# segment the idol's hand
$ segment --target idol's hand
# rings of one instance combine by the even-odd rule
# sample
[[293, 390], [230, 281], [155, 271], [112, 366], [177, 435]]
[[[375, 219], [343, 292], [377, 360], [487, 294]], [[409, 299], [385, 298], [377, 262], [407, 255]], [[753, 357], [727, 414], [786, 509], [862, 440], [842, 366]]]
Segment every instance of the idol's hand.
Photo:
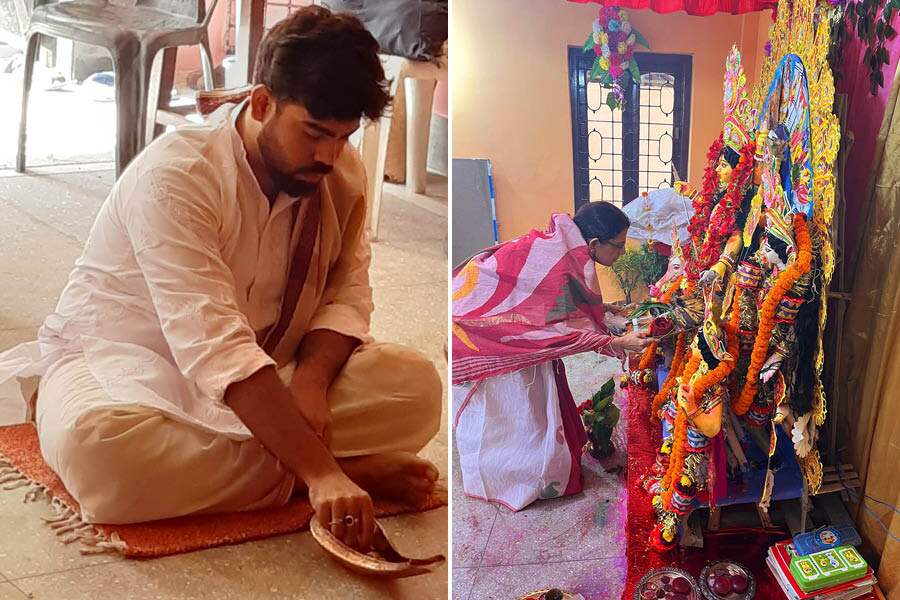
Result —
[[719, 275], [713, 269], [708, 269], [702, 273], [700, 278], [699, 283], [702, 288], [708, 288], [715, 285], [719, 279]]
[[763, 384], [767, 383], [778, 370], [784, 358], [780, 353], [776, 352], [766, 360], [760, 371], [760, 380]]

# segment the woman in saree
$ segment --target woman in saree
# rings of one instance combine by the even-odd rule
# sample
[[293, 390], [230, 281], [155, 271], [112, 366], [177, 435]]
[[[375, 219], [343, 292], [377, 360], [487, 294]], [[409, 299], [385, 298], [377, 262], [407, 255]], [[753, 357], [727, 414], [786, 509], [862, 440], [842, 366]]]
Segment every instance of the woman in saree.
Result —
[[563, 357], [591, 350], [622, 359], [627, 352], [638, 352], [653, 341], [646, 333], [634, 332], [619, 336], [611, 334], [607, 318], [623, 310], [602, 301], [595, 264], [610, 266], [623, 253], [630, 220], [619, 208], [607, 202], [591, 202], [579, 208], [574, 217], [555, 213], [546, 231], [536, 231], [481, 251], [453, 272], [452, 346], [455, 440], [466, 495], [502, 504], [511, 510], [519, 510], [536, 500], [581, 492], [580, 456], [587, 438], [566, 380]]

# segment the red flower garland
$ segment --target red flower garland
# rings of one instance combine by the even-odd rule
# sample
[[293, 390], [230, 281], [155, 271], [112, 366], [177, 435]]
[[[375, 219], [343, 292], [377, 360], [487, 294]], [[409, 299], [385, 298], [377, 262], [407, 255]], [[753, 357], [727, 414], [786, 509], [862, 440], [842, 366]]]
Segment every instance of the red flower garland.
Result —
[[[701, 240], [708, 225], [708, 220], [713, 208], [717, 188], [718, 176], [715, 170], [724, 145], [722, 133], [710, 147], [707, 153], [707, 165], [704, 172], [702, 191], [695, 197], [693, 205], [694, 214], [691, 218], [688, 227], [691, 240]], [[692, 263], [689, 256], [688, 264]]]
[[[704, 172], [702, 191], [695, 197], [693, 205], [694, 214], [691, 218], [688, 227], [692, 247], [694, 241], [699, 241], [703, 239], [713, 207], [717, 190], [718, 176], [716, 172], [716, 167], [724, 146], [723, 137], [721, 133], [710, 147], [707, 153], [707, 165]], [[691, 282], [698, 278], [699, 274], [695, 264], [696, 258], [690, 251], [686, 256], [685, 272]]]
[[699, 271], [710, 268], [718, 259], [722, 251], [722, 247], [734, 229], [737, 213], [740, 209], [743, 198], [742, 191], [752, 173], [754, 163], [755, 141], [751, 141], [742, 148], [739, 162], [733, 172], [724, 196], [720, 202], [722, 208], [712, 216], [705, 239], [696, 264]]

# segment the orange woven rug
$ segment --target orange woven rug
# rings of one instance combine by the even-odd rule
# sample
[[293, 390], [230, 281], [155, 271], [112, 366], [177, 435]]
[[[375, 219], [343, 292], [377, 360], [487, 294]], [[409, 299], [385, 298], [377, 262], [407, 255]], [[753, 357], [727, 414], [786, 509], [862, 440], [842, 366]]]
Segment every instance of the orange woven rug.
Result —
[[[157, 557], [269, 537], [298, 531], [307, 527], [314, 513], [308, 501], [299, 499], [281, 508], [246, 512], [191, 516], [130, 525], [87, 525], [80, 520], [78, 504], [69, 494], [59, 479], [42, 459], [35, 427], [29, 424], [0, 427], [0, 482], [7, 489], [30, 486], [26, 501], [35, 500], [42, 495], [47, 496], [56, 510], [56, 518], [45, 519], [65, 543], [81, 541], [83, 553], [117, 551], [129, 557]], [[424, 504], [416, 507], [390, 502], [375, 502], [376, 516], [383, 517], [432, 509], [447, 505], [446, 491], [439, 490]]]

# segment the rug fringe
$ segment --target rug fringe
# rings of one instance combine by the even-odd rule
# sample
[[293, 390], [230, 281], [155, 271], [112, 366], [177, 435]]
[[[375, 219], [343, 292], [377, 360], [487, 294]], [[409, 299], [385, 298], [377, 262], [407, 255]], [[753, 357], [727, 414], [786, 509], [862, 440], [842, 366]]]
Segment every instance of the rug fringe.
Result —
[[7, 472], [3, 474], [0, 474], [0, 485], [8, 482], [15, 482], [20, 481], [26, 479], [24, 475], [19, 472], [15, 470], [7, 470]]
[[24, 477], [13, 481], [13, 482], [3, 486], [3, 490], [14, 490], [23, 487], [30, 486], [31, 482]]
[[26, 503], [36, 502], [35, 501], [40, 498], [49, 498], [48, 491], [45, 486], [36, 484], [26, 493], [23, 502]]
[[9, 459], [0, 454], [0, 485], [5, 491], [26, 487], [31, 488], [25, 493], [24, 503], [34, 502], [39, 499], [46, 499], [53, 515], [41, 517], [63, 544], [80, 542], [80, 554], [126, 553], [127, 545], [116, 532], [112, 532], [109, 536], [105, 535], [92, 524], [84, 521], [80, 513], [69, 506], [58, 497], [52, 495], [51, 491], [46, 485], [33, 481], [15, 467]]

